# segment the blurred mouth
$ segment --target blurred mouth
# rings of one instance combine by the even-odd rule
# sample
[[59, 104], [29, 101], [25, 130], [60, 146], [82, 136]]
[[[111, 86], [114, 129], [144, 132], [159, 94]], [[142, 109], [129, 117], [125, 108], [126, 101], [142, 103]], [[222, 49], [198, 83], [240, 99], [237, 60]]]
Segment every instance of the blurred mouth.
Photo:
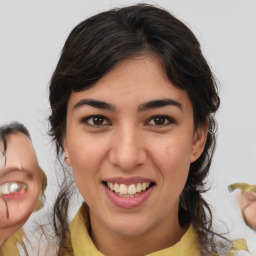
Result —
[[119, 207], [124, 208], [132, 208], [137, 207], [143, 204], [150, 196], [156, 184], [155, 182], [149, 181], [143, 180], [145, 181], [134, 181], [137, 179], [124, 179], [120, 178], [116, 180], [113, 179], [104, 181], [102, 183], [109, 198], [113, 204]]
[[0, 193], [3, 198], [7, 201], [13, 199], [18, 199], [22, 197], [26, 194], [27, 190], [27, 185], [23, 183], [19, 182], [15, 182], [11, 181], [13, 182], [6, 182], [0, 185]]

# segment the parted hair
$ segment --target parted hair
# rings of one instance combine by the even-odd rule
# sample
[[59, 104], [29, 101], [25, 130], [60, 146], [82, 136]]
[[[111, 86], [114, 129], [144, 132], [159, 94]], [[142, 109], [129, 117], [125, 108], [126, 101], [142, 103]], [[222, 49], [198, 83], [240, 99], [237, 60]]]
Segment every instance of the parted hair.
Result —
[[[170, 82], [179, 89], [186, 91], [193, 106], [194, 123], [195, 129], [201, 124], [209, 122], [208, 134], [204, 150], [200, 157], [191, 164], [187, 181], [184, 190], [180, 196], [179, 213], [179, 222], [182, 227], [193, 225], [197, 233], [201, 248], [202, 256], [217, 253], [214, 239], [217, 234], [212, 231], [212, 215], [209, 205], [203, 198], [201, 194], [206, 191], [206, 178], [211, 164], [216, 142], [216, 126], [214, 114], [219, 107], [220, 102], [214, 77], [202, 53], [199, 42], [189, 28], [166, 10], [147, 4], [138, 4], [132, 6], [114, 9], [100, 13], [85, 20], [76, 26], [69, 35], [63, 47], [59, 61], [50, 81], [49, 92], [49, 97], [51, 109], [51, 114], [49, 118], [50, 126], [49, 132], [56, 144], [57, 153], [59, 157], [63, 154], [62, 138], [65, 131], [68, 100], [72, 92], [79, 92], [92, 86], [100, 79], [122, 61], [128, 58], [145, 55], [156, 57], [160, 62], [165, 73]], [[69, 200], [68, 185], [66, 180], [64, 180], [54, 207], [54, 225], [56, 234], [60, 240], [60, 247], [64, 249], [68, 225], [65, 214], [68, 210]]]

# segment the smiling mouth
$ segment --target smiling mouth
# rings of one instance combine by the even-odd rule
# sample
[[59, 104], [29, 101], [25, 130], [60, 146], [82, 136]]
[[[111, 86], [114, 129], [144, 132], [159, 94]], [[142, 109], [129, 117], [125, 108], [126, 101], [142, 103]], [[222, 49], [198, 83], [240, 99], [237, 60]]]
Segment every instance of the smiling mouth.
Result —
[[27, 185], [21, 182], [9, 181], [11, 182], [6, 182], [0, 185], [0, 195], [6, 200], [8, 200], [21, 197], [22, 196], [24, 196], [27, 191]]
[[102, 183], [109, 189], [117, 195], [121, 197], [131, 198], [136, 197], [140, 195], [146, 191], [150, 188], [156, 184], [153, 182], [146, 182], [129, 184], [129, 185], [103, 181]]

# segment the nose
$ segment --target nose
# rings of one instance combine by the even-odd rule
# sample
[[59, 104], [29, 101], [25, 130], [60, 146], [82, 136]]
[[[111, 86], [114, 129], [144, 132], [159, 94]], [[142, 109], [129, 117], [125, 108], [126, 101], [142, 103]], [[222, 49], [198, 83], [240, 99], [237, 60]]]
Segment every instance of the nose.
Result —
[[121, 127], [114, 132], [111, 142], [111, 148], [109, 154], [109, 159], [112, 164], [119, 167], [122, 171], [128, 171], [132, 170], [137, 167], [144, 164], [147, 158], [147, 153], [145, 147], [144, 149], [141, 137], [138, 131], [136, 131], [136, 127]]

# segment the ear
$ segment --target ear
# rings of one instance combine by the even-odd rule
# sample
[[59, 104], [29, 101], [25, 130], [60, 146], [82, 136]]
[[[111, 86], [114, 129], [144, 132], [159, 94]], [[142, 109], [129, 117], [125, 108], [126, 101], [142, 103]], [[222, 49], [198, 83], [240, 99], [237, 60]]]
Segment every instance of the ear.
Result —
[[199, 125], [196, 130], [194, 134], [193, 141], [192, 150], [190, 160], [191, 163], [195, 161], [199, 158], [202, 153], [204, 149], [207, 137], [208, 132], [209, 120], [208, 120], [204, 123]]
[[64, 154], [64, 159], [65, 163], [69, 166], [71, 166], [71, 162], [70, 160], [68, 148], [66, 139], [64, 137], [62, 142], [63, 146]]

